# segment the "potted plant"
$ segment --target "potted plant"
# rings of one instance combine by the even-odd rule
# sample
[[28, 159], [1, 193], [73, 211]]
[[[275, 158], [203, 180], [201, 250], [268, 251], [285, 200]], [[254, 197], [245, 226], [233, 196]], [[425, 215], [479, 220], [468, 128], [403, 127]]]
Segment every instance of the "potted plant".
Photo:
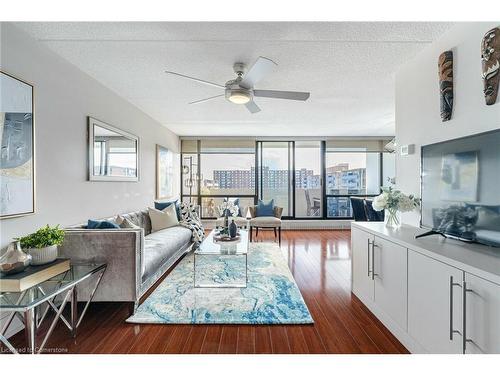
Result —
[[413, 195], [407, 195], [398, 190], [394, 189], [391, 187], [382, 187], [382, 194], [374, 198], [372, 206], [375, 211], [380, 211], [385, 210], [385, 225], [388, 227], [398, 228], [401, 224], [400, 212], [409, 212], [419, 207], [421, 200]]
[[57, 247], [63, 243], [65, 232], [57, 226], [53, 227], [48, 225], [37, 230], [36, 232], [20, 238], [19, 239], [22, 249], [32, 257], [31, 265], [40, 265], [52, 262], [56, 259], [58, 254]]

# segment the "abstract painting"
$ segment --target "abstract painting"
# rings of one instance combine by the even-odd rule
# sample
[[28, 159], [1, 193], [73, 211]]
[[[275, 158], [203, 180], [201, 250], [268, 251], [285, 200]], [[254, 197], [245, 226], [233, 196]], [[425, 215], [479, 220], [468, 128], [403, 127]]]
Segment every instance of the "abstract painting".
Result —
[[469, 202], [474, 202], [478, 200], [478, 151], [463, 152], [443, 155], [442, 159], [441, 180], [441, 198], [446, 201]]
[[163, 199], [167, 198], [172, 197], [173, 193], [174, 165], [173, 167], [174, 160], [173, 156], [173, 152], [166, 148], [160, 145], [156, 145], [156, 199]]
[[0, 72], [0, 142], [1, 146], [0, 157], [0, 218], [14, 217], [34, 213], [35, 208], [34, 195], [34, 136], [33, 101], [33, 86], [3, 72]]

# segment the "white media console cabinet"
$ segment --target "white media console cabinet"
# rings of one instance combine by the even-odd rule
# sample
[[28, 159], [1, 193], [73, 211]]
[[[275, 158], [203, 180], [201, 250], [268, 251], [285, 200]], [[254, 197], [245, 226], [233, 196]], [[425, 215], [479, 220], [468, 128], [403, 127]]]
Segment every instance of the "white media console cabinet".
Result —
[[352, 291], [403, 344], [413, 353], [500, 353], [500, 249], [474, 244], [470, 244], [437, 236], [415, 239], [415, 235], [424, 232], [421, 228], [404, 225], [397, 230], [388, 228], [381, 222], [353, 222], [351, 227], [352, 245]]

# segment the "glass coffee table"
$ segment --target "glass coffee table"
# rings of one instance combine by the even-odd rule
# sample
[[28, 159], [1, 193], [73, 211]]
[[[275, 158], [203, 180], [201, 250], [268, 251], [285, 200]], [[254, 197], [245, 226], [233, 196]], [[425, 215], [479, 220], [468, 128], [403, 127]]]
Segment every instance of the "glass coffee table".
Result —
[[[0, 331], [0, 341], [13, 353], [22, 352], [12, 346], [5, 336], [7, 330], [16, 316], [24, 326], [27, 344], [26, 350], [22, 349], [25, 353], [42, 353], [48, 340], [59, 320], [62, 320], [74, 338], [78, 328], [96, 291], [106, 269], [106, 264], [72, 264], [68, 270], [45, 281], [31, 287], [21, 292], [0, 292], [0, 311], [9, 313], [6, 323]], [[94, 282], [91, 288], [91, 292], [82, 311], [78, 314], [77, 301], [77, 286], [84, 281], [91, 279], [95, 274]], [[51, 309], [56, 313], [39, 347], [36, 341], [38, 329]], [[69, 301], [71, 307], [69, 320], [63, 314], [64, 308]]]
[[248, 252], [249, 239], [247, 230], [239, 229], [239, 239], [232, 241], [216, 241], [214, 237], [217, 230], [212, 230], [208, 236], [203, 240], [198, 249], [194, 250], [194, 288], [246, 288], [248, 279], [248, 260], [247, 256]]

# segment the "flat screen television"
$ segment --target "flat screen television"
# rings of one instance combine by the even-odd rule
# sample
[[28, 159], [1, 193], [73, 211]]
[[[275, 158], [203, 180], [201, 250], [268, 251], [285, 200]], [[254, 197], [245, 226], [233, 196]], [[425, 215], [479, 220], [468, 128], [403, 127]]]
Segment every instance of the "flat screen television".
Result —
[[475, 242], [491, 246], [500, 246], [500, 129], [484, 133], [422, 146], [421, 151], [421, 226], [444, 235], [466, 241]]

